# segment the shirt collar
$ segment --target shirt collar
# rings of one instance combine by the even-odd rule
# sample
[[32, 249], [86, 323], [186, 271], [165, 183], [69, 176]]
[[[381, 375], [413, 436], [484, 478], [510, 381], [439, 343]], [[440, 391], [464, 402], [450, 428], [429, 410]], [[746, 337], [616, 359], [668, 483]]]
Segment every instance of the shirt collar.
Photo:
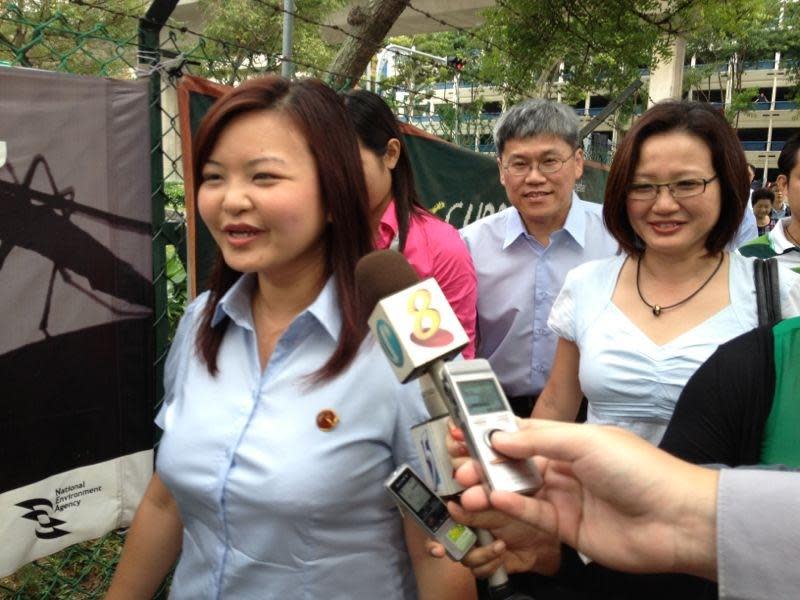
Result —
[[585, 247], [586, 229], [586, 213], [577, 194], [573, 191], [571, 206], [564, 225], [563, 229], [570, 234], [575, 241], [582, 247]]
[[[586, 220], [585, 212], [580, 204], [580, 200], [576, 193], [573, 191], [571, 204], [563, 229], [570, 234], [582, 248], [585, 244]], [[504, 250], [521, 236], [529, 236], [521, 216], [518, 210], [514, 209], [513, 211], [509, 211], [509, 216], [506, 222], [506, 228], [503, 246]]]
[[210, 326], [215, 327], [227, 316], [236, 324], [247, 329], [253, 330], [251, 302], [252, 292], [256, 284], [256, 273], [249, 273], [241, 276], [222, 297], [217, 305]]
[[506, 220], [505, 236], [503, 244], [503, 251], [522, 236], [527, 236], [528, 234], [520, 213], [516, 208], [514, 208], [508, 212], [508, 217]]
[[305, 312], [313, 316], [323, 327], [334, 341], [338, 340], [341, 332], [341, 312], [336, 285], [335, 278], [331, 275], [320, 293], [312, 304], [307, 308]]
[[773, 228], [768, 235], [772, 248], [778, 255], [794, 249], [794, 244], [786, 237], [784, 224], [788, 225], [792, 217], [787, 217], [778, 220]]
[[[251, 300], [253, 290], [256, 284], [256, 273], [249, 273], [241, 276], [223, 296], [217, 306], [211, 324], [213, 328], [226, 316], [239, 326], [253, 331]], [[335, 280], [331, 275], [315, 300], [303, 311], [296, 317], [290, 326], [312, 319], [322, 326], [334, 341], [338, 340], [341, 329], [341, 317]]]
[[397, 235], [399, 226], [397, 220], [394, 200], [392, 199], [387, 206], [381, 218], [376, 236], [375, 243], [377, 249], [384, 249], [389, 248], [391, 242]]

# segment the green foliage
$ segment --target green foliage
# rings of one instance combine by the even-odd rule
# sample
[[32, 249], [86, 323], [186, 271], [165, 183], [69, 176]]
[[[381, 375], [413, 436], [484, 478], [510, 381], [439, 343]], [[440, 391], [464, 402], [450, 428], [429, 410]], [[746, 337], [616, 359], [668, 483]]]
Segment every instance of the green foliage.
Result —
[[[782, 52], [782, 64], [800, 86], [800, 27], [787, 25], [800, 23], [800, 2], [785, 2], [782, 28], [777, 26], [782, 0], [612, 0], [586, 0], [582, 2], [541, 2], [537, 0], [497, 0], [496, 6], [486, 12], [486, 23], [471, 33], [449, 32], [392, 39], [397, 43], [441, 56], [460, 55], [469, 58], [461, 80], [487, 84], [503, 92], [508, 103], [525, 96], [547, 96], [558, 90], [564, 103], [576, 103], [588, 93], [601, 93], [612, 98], [639, 76], [642, 69], [652, 69], [660, 59], [667, 57], [678, 34], [687, 40], [687, 58], [696, 53], [700, 67], [685, 70], [684, 89], [694, 88], [696, 96], [710, 100], [710, 90], [725, 90], [729, 59], [736, 56], [730, 93], [728, 116], [733, 122], [742, 111], [750, 111], [757, 94], [743, 88], [742, 75], [749, 61], [773, 57], [776, 50]], [[420, 58], [401, 58], [394, 84], [411, 90], [412, 104], [429, 94], [432, 83], [452, 80], [452, 72]], [[646, 105], [647, 97], [637, 93], [616, 112], [615, 120], [622, 124]], [[442, 118], [455, 109], [438, 111]]]
[[111, 578], [122, 547], [122, 536], [117, 532], [110, 532], [98, 540], [74, 545], [50, 556], [38, 560], [23, 567], [11, 576], [0, 579], [0, 597], [12, 600], [25, 600], [35, 598], [48, 598], [52, 600], [99, 599], [103, 597]]
[[484, 101], [481, 96], [477, 101], [458, 106], [450, 104], [437, 104], [435, 112], [439, 117], [441, 130], [436, 134], [440, 137], [461, 146], [465, 141], [474, 139], [475, 135], [482, 132], [481, 114], [483, 111]]
[[[282, 0], [200, 0], [200, 9], [206, 18], [202, 33], [209, 38], [205, 43], [203, 53], [218, 58], [213, 64], [199, 66], [202, 74], [213, 77], [223, 83], [232, 84], [238, 81], [243, 67], [251, 71], [280, 71], [280, 59], [284, 13]], [[345, 4], [345, 0], [298, 0], [295, 4], [295, 14], [293, 33], [293, 57], [298, 64], [297, 72], [318, 75], [315, 67], [328, 64], [335, 54], [335, 47], [325, 43], [322, 39], [318, 23], [323, 23], [325, 14]]]
[[753, 105], [754, 100], [758, 97], [759, 92], [758, 88], [748, 88], [743, 90], [738, 91], [731, 95], [730, 102], [725, 105], [725, 118], [735, 127], [738, 123], [738, 117], [743, 114], [749, 114], [754, 112]]
[[181, 182], [172, 181], [170, 182], [166, 182], [164, 186], [164, 194], [170, 206], [174, 209], [183, 212], [185, 205], [185, 193], [184, 184]]
[[184, 311], [188, 298], [188, 282], [185, 262], [186, 248], [185, 213], [185, 190], [182, 182], [165, 182], [164, 187], [164, 194], [166, 198], [167, 212], [167, 222], [163, 229], [163, 233], [171, 243], [166, 244], [166, 263], [165, 268], [167, 295], [166, 315], [169, 323], [169, 340], [171, 341], [180, 319]]
[[171, 245], [166, 245], [166, 252], [167, 257], [166, 264], [167, 292], [167, 316], [169, 323], [169, 339], [171, 340], [177, 327], [177, 325], [184, 311], [188, 299], [187, 292], [187, 275], [183, 264], [175, 246]]
[[[794, 69], [796, 82], [797, 66], [800, 55], [800, 29], [788, 25], [800, 22], [800, 5], [791, 2], [783, 3], [779, 0], [738, 0], [734, 2], [717, 3], [704, 7], [687, 45], [687, 55], [695, 54], [699, 67], [685, 70], [684, 89], [692, 88], [699, 98], [709, 99], [710, 90], [721, 89], [720, 101], [726, 103], [726, 115], [730, 122], [735, 124], [739, 115], [753, 110], [752, 102], [758, 97], [759, 90], [755, 88], [745, 89], [743, 85], [743, 75], [748, 69], [748, 63], [761, 60], [773, 60], [776, 52], [780, 52], [784, 64], [789, 63], [789, 70]], [[783, 22], [779, 21], [782, 3], [785, 11]]]
[[[702, 0], [680, 2], [669, 1], [662, 3], [649, 0], [612, 1], [602, 0], [587, 0], [580, 2], [540, 2], [536, 0], [503, 0], [488, 12], [483, 31], [503, 49], [516, 49], [515, 60], [507, 60], [508, 50], [489, 49], [486, 70], [493, 79], [515, 82], [514, 88], [529, 90], [536, 96], [547, 94], [561, 75], [565, 83], [561, 89], [566, 101], [575, 101], [590, 91], [604, 90], [613, 94], [631, 83], [639, 74], [639, 68], [650, 66], [669, 52], [670, 40], [667, 33], [681, 24], [690, 8]], [[649, 15], [664, 14], [672, 15], [663, 23], [659, 23], [660, 18]]]
[[687, 54], [696, 54], [699, 63], [707, 64], [726, 65], [735, 54], [740, 65], [752, 60], [773, 58], [776, 51], [790, 51], [797, 32], [784, 28], [778, 29], [778, 18], [781, 8], [781, 0], [738, 0], [735, 2], [715, 3], [704, 7], [698, 15], [698, 20], [687, 45]]
[[91, 9], [65, 0], [18, 0], [0, 6], [0, 61], [16, 65], [80, 74], [101, 75], [120, 78], [131, 78], [136, 62], [137, 20], [124, 15], [142, 15], [150, 3], [146, 0], [115, 0], [112, 12]]

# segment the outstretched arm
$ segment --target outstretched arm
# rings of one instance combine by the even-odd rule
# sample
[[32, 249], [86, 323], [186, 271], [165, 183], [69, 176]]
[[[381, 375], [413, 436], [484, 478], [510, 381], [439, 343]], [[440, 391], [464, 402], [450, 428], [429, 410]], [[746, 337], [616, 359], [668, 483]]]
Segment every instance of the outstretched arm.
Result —
[[182, 521], [176, 504], [171, 494], [158, 475], [154, 474], [134, 517], [133, 522], [127, 534], [121, 558], [111, 583], [106, 600], [133, 600], [137, 599], [150, 600], [176, 560], [182, 546]]
[[474, 463], [470, 461], [458, 470], [458, 481], [470, 487], [462, 496], [462, 504], [467, 510], [476, 511], [491, 507], [538, 528], [555, 518], [559, 539], [607, 567], [638, 573], [681, 572], [716, 580], [716, 505], [718, 472], [683, 462], [657, 449], [634, 434], [616, 428], [537, 421], [521, 421], [521, 431], [512, 434], [499, 432], [491, 440], [498, 451], [511, 457], [544, 456], [548, 459], [540, 464], [545, 483], [543, 489], [533, 498], [507, 492], [493, 492], [489, 498], [480, 485]]

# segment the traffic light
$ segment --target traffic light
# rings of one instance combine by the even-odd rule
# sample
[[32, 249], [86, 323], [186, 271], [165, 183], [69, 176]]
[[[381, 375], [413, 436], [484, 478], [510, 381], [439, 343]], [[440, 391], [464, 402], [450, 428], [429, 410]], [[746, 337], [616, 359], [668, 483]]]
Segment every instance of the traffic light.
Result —
[[455, 70], [456, 71], [461, 72], [465, 65], [465, 60], [459, 57], [455, 56], [447, 57], [447, 66]]

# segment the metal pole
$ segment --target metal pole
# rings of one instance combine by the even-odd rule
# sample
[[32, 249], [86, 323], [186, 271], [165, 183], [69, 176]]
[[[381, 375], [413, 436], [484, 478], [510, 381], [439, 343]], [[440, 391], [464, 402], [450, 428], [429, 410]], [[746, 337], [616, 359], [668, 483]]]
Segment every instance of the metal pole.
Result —
[[[156, 69], [149, 75], [149, 125], [151, 162], [151, 207], [154, 232], [152, 245], [153, 249], [152, 265], [153, 269], [154, 305], [155, 378], [156, 398], [161, 399], [163, 395], [163, 378], [164, 360], [168, 346], [168, 321], [166, 317], [167, 291], [165, 272], [166, 266], [165, 236], [159, 233], [165, 221], [165, 199], [163, 185], [163, 160], [161, 110], [161, 81], [160, 72]], [[138, 35], [139, 64], [144, 67], [151, 68], [160, 62], [160, 32], [179, 0], [153, 0], [144, 17], [139, 20]]]
[[457, 70], [454, 77], [455, 108], [455, 120], [454, 143], [460, 146], [460, 92], [459, 88], [460, 74]]
[[425, 57], [435, 61], [441, 64], [447, 64], [447, 58], [420, 51], [414, 48], [411, 48], [395, 44], [388, 44], [383, 48], [388, 51], [393, 51], [397, 53], [411, 55], [416, 55]]
[[282, 38], [282, 56], [281, 73], [283, 77], [290, 78], [293, 76], [294, 69], [291, 61], [292, 55], [293, 24], [294, 18], [294, 0], [284, 0], [283, 4], [284, 8], [284, 14]]

